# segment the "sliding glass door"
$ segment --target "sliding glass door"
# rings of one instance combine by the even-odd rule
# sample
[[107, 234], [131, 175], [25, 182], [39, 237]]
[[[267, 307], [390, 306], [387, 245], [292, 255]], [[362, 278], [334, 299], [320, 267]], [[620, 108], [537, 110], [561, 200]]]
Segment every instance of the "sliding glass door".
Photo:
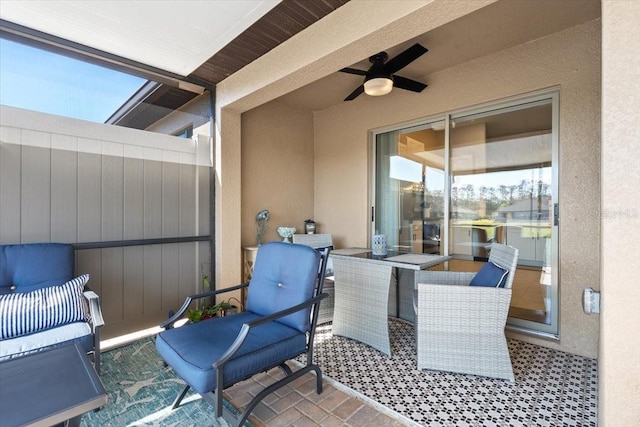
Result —
[[390, 250], [420, 253], [443, 253], [440, 236], [444, 226], [445, 208], [445, 182], [444, 159], [445, 126], [443, 120], [415, 127], [378, 134], [376, 138], [376, 200], [374, 217], [376, 234], [384, 234], [387, 238], [387, 244]]
[[514, 282], [509, 322], [512, 326], [557, 336], [557, 225], [554, 220], [557, 204], [557, 93], [548, 94], [452, 113], [439, 120], [407, 128], [378, 133], [375, 137], [375, 206], [372, 232], [386, 234], [390, 248], [409, 252], [449, 254], [453, 257], [448, 269], [456, 271], [475, 271], [487, 260], [492, 242], [507, 244], [519, 248], [519, 260]]

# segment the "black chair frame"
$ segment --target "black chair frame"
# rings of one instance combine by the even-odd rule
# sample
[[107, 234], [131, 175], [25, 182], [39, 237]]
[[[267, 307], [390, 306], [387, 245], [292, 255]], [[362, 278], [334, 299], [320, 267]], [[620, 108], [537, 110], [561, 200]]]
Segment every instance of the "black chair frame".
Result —
[[[320, 302], [329, 295], [322, 291], [326, 266], [329, 254], [333, 247], [315, 248], [321, 254], [321, 262], [313, 298], [302, 303], [250, 322], [244, 323], [240, 332], [234, 342], [222, 356], [212, 364], [217, 374], [216, 390], [201, 396], [215, 408], [215, 414], [217, 419], [233, 420], [235, 426], [242, 426], [255, 408], [266, 396], [311, 371], [316, 372], [316, 394], [322, 394], [322, 372], [319, 366], [313, 363], [313, 346]], [[225, 363], [233, 357], [243, 344], [251, 329], [294, 313], [311, 307], [311, 325], [307, 337], [307, 343], [305, 352], [299, 354], [306, 354], [306, 364], [295, 372], [286, 363], [287, 359], [271, 365], [261, 367], [260, 371], [249, 374], [226, 386], [227, 387], [247, 379], [260, 372], [265, 372], [278, 366], [286, 376], [262, 390], [247, 404], [243, 411], [237, 416], [223, 406], [224, 375], [223, 371]], [[176, 321], [182, 319], [184, 315], [193, 301], [204, 298], [210, 298], [222, 294], [247, 288], [249, 282], [232, 287], [194, 295], [187, 297], [181, 308], [171, 317], [159, 326], [165, 329], [172, 329]], [[172, 410], [178, 408], [191, 387], [187, 384], [171, 405]]]

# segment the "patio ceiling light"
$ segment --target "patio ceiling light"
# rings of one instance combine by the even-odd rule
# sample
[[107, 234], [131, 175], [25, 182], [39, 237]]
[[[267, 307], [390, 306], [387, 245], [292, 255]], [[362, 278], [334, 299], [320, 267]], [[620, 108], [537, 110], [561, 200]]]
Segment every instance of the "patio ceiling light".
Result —
[[385, 95], [391, 92], [393, 87], [393, 80], [388, 77], [378, 77], [365, 81], [364, 86], [364, 90], [367, 95], [374, 96], [380, 96]]

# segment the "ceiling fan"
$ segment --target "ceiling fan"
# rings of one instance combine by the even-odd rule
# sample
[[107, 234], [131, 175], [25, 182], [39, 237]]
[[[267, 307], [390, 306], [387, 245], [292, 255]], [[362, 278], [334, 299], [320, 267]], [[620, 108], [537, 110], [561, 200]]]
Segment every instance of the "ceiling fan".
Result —
[[374, 96], [386, 95], [395, 87], [415, 92], [420, 92], [426, 88], [426, 84], [394, 74], [405, 67], [428, 51], [424, 46], [416, 43], [387, 62], [388, 56], [386, 52], [381, 52], [370, 57], [369, 60], [372, 64], [370, 68], [366, 71], [350, 68], [344, 68], [340, 70], [341, 72], [365, 76], [364, 82], [343, 100], [346, 101], [351, 101], [364, 92], [369, 95]]

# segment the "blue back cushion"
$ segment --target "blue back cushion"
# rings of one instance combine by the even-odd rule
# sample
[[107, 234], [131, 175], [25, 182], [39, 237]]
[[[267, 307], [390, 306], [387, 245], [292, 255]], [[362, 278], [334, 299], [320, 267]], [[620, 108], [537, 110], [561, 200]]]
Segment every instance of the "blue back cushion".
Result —
[[64, 284], [74, 278], [74, 252], [71, 245], [55, 243], [37, 243], [35, 244], [0, 245], [0, 287], [7, 288], [14, 285], [17, 292], [27, 292], [49, 286]]
[[471, 281], [469, 285], [472, 286], [499, 287], [504, 287], [508, 272], [509, 271], [491, 262], [486, 262], [481, 268]]
[[[262, 316], [268, 315], [301, 303], [313, 297], [320, 259], [319, 253], [311, 247], [302, 245], [279, 242], [270, 242], [263, 245], [259, 248], [248, 292], [247, 303], [247, 310]], [[310, 320], [310, 308], [282, 318], [279, 322], [303, 332], [309, 330]]]

